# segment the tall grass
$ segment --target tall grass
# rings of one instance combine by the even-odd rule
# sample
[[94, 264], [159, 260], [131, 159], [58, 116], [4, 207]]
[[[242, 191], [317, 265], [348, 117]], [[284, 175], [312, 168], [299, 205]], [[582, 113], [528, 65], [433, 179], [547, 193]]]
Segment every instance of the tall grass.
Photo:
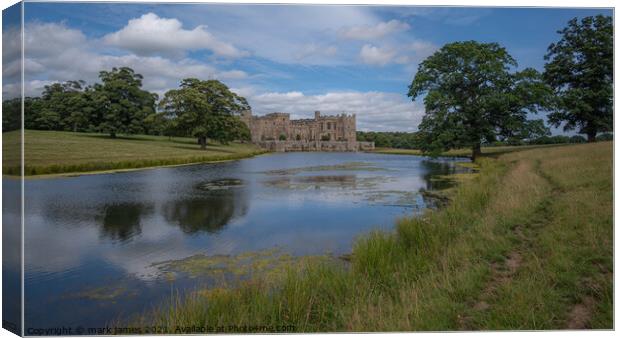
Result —
[[[464, 182], [455, 191], [452, 202], [441, 211], [430, 211], [420, 218], [406, 218], [398, 221], [394, 232], [372, 232], [357, 239], [353, 248], [350, 268], [328, 261], [289, 271], [283, 278], [273, 281], [254, 279], [235, 287], [191, 294], [138, 319], [138, 324], [163, 325], [172, 330], [176, 327], [205, 326], [229, 328], [259, 325], [274, 328], [285, 326], [294, 327], [296, 331], [370, 331], [564, 328], [572, 308], [587, 296], [596, 300], [588, 322], [591, 327], [611, 328], [612, 324], [612, 272], [611, 143], [530, 150], [502, 156], [498, 159], [480, 158], [480, 173], [475, 179]], [[494, 278], [495, 270], [506, 264], [508, 257], [518, 253], [524, 258], [513, 276], [500, 281]], [[490, 304], [486, 309], [475, 308], [481, 298]]]

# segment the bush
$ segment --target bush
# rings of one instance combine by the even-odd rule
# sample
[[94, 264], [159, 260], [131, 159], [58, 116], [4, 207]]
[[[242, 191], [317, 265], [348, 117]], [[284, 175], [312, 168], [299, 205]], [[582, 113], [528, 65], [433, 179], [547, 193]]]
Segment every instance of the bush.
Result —
[[586, 141], [586, 140], [583, 136], [577, 135], [573, 135], [575, 136], [570, 137], [570, 143], [585, 143]]
[[536, 139], [530, 141], [530, 144], [535, 144], [539, 145], [544, 144], [563, 144], [570, 143], [570, 137], [562, 135], [558, 135], [554, 136], [543, 136]]
[[597, 136], [596, 139], [598, 141], [613, 141], [613, 134], [611, 133], [604, 133], [602, 134]]

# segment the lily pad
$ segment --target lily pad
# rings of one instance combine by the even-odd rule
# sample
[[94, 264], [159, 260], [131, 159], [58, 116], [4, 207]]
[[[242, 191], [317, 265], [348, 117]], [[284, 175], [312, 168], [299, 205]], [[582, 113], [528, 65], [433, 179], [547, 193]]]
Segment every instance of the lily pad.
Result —
[[244, 185], [244, 181], [240, 179], [232, 178], [223, 178], [202, 183], [198, 185], [198, 189], [209, 191], [227, 190], [229, 189], [243, 187]]

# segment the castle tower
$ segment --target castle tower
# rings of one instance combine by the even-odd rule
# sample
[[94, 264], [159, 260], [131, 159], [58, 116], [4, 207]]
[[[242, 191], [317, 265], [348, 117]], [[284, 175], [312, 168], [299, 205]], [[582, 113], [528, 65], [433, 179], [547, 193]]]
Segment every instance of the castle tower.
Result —
[[243, 110], [241, 113], [240, 120], [245, 123], [248, 127], [249, 128], [251, 128], [251, 124], [252, 114], [251, 110]]

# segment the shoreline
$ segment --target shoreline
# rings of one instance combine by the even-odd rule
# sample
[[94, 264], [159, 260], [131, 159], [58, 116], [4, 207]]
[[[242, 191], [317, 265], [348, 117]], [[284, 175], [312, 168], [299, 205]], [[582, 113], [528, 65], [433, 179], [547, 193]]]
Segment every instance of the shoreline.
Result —
[[[225, 159], [220, 159], [171, 164], [166, 164], [150, 166], [132, 167], [113, 169], [107, 169], [83, 171], [70, 171], [57, 173], [43, 174], [26, 174], [22, 177], [26, 179], [41, 179], [60, 178], [75, 177], [89, 175], [99, 175], [121, 173], [162, 168], [166, 168], [216, 163], [221, 163], [245, 159], [267, 155], [276, 154], [279, 152], [264, 150], [262, 151], [250, 153], [246, 156], [242, 156]], [[3, 178], [16, 179], [21, 178], [21, 175], [3, 174]], [[381, 154], [394, 155], [405, 155], [425, 157], [425, 155], [419, 154], [401, 154], [383, 153]], [[442, 156], [444, 155], [438, 157], [465, 158], [465, 156]], [[291, 152], [281, 152], [284, 153], [307, 153], [304, 151], [293, 151]], [[367, 153], [369, 154], [377, 152], [361, 151], [358, 153]]]
[[[266, 151], [262, 152], [251, 153], [246, 156], [235, 157], [226, 159], [220, 159], [200, 161], [184, 163], [157, 165], [131, 168], [107, 169], [87, 171], [75, 171], [47, 174], [24, 175], [23, 179], [42, 179], [63, 178], [76, 177], [90, 175], [100, 175], [122, 173], [163, 168], [168, 168], [186, 166], [206, 164], [211, 164], [229, 162], [272, 154], [272, 152]], [[3, 174], [3, 178], [15, 179], [19, 179], [23, 176], [19, 175]]]
[[[256, 152], [252, 152], [241, 156], [230, 156], [230, 158], [225, 158], [209, 160], [203, 160], [168, 164], [154, 165], [150, 165], [134, 167], [103, 169], [80, 171], [68, 171], [56, 173], [32, 174], [26, 174], [22, 177], [26, 179], [43, 179], [58, 178], [75, 177], [87, 175], [112, 174], [154, 169], [204, 164], [215, 163], [220, 163], [250, 158], [263, 155], [278, 153], [262, 149]], [[500, 155], [506, 152], [512, 152], [529, 150], [539, 148], [567, 146], [564, 144], [553, 144], [551, 145], [513, 146], [501, 147], [489, 147], [483, 148], [483, 156]], [[370, 151], [360, 151], [359, 153], [394, 155], [409, 156], [432, 157], [428, 155], [425, 155], [416, 149], [380, 148], [381, 149]], [[435, 157], [438, 158], [461, 158], [471, 160], [471, 156], [467, 155], [470, 150], [450, 150]], [[19, 179], [21, 175], [16, 175], [4, 173], [5, 170], [10, 171], [16, 167], [3, 167], [3, 178], [15, 179]], [[35, 172], [39, 167], [34, 167]], [[28, 166], [25, 171], [28, 171]], [[77, 164], [74, 166], [81, 166]]]
[[[556, 144], [525, 145], [509, 146], [482, 146], [482, 156], [496, 156], [511, 152], [525, 151], [534, 149], [566, 146], [575, 145], [570, 143], [560, 143]], [[431, 157], [433, 156], [423, 154], [419, 149], [391, 148], [377, 148], [374, 150], [365, 152], [369, 153], [416, 156]], [[436, 155], [439, 158], [443, 157], [456, 158], [466, 158], [471, 159], [471, 149], [452, 149]]]

